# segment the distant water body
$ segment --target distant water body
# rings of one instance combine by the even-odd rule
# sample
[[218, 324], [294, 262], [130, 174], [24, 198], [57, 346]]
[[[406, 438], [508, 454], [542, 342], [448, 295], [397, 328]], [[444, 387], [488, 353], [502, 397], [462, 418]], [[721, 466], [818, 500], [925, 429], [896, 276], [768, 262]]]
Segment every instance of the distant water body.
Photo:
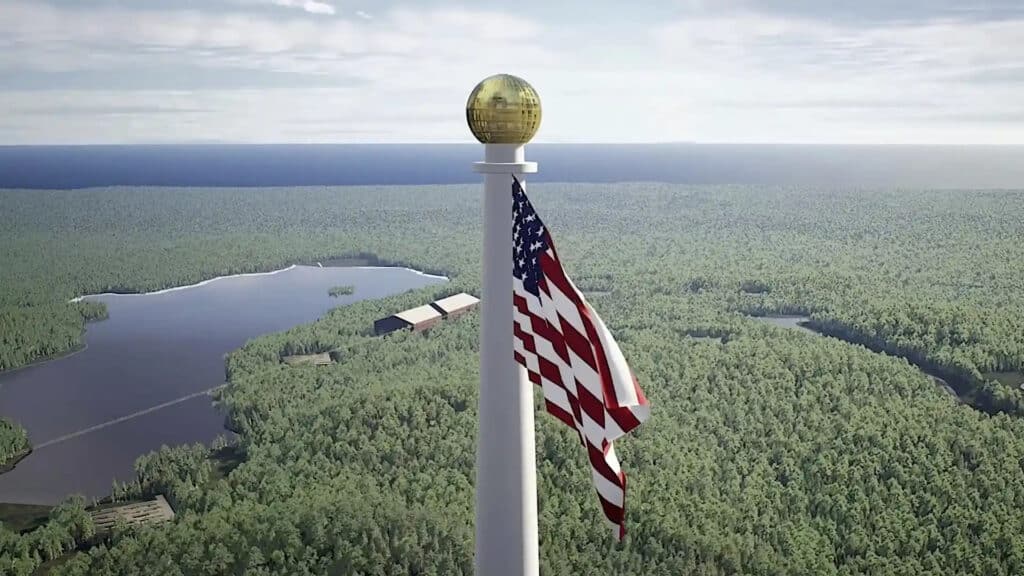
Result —
[[[535, 144], [528, 146], [528, 158], [540, 163], [540, 172], [531, 181], [586, 182], [645, 181], [698, 184], [802, 185], [852, 187], [997, 188], [1024, 188], [1024, 147], [669, 144]], [[0, 146], [0, 188], [62, 189], [111, 186], [157, 186], [236, 187], [334, 185], [450, 184], [480, 181], [469, 165], [482, 158], [481, 146], [472, 144], [350, 145], [15, 146]]]

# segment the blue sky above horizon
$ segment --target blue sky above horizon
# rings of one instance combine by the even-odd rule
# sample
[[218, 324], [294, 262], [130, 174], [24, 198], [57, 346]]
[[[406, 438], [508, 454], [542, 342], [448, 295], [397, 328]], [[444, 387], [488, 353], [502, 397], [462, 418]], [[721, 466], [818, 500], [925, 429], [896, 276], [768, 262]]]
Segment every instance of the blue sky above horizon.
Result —
[[467, 95], [479, 79], [506, 71], [527, 78], [541, 95], [545, 116], [537, 142], [745, 142], [915, 144], [1024, 144], [1024, 1], [932, 0], [832, 2], [805, 0], [671, 0], [631, 3], [597, 0], [493, 2], [334, 0], [0, 0], [0, 144], [287, 142], [472, 142], [462, 114]]

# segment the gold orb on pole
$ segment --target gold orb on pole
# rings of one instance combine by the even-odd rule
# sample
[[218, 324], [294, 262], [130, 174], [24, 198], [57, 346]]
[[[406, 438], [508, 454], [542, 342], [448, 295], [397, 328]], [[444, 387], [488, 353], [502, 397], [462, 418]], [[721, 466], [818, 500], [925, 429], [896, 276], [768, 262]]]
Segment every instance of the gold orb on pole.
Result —
[[539, 97], [535, 89], [523, 79], [507, 74], [498, 74], [482, 80], [471, 92], [466, 107], [467, 122], [473, 134], [483, 144], [524, 144], [530, 141], [537, 131], [541, 120], [541, 105]]

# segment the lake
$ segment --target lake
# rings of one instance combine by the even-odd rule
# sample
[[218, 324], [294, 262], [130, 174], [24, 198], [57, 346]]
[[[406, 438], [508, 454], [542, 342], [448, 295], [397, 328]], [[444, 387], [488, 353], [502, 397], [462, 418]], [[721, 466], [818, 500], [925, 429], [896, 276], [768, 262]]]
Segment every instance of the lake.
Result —
[[756, 317], [752, 316], [751, 318], [757, 321], [784, 328], [797, 330], [806, 333], [816, 335], [820, 335], [820, 333], [806, 326], [805, 323], [809, 321], [809, 317], [803, 316], [798, 316], [781, 315], [777, 316], [770, 316]]
[[[87, 325], [84, 351], [0, 375], [0, 416], [12, 418], [27, 429], [33, 446], [215, 387], [224, 381], [224, 355], [258, 335], [280, 331], [315, 320], [332, 308], [368, 298], [378, 298], [439, 283], [446, 279], [400, 268], [327, 268], [296, 266], [273, 273], [223, 277], [194, 286], [140, 295], [94, 295], [85, 298], [107, 303], [109, 319]], [[0, 475], [0, 502], [49, 504], [73, 492], [93, 497], [109, 495], [112, 479], [129, 480], [134, 476], [133, 463], [137, 456], [165, 445], [210, 441], [225, 432], [223, 415], [213, 406], [209, 395], [200, 394], [186, 400], [104, 428], [37, 449], [11, 471]], [[354, 294], [331, 297], [327, 291], [338, 285], [354, 285]]]

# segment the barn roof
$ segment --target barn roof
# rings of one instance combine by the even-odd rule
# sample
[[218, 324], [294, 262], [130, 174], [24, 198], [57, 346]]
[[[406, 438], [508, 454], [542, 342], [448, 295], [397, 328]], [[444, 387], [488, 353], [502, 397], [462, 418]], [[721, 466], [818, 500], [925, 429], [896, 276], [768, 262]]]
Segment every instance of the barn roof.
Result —
[[441, 317], [441, 314], [436, 309], [429, 305], [425, 305], [414, 308], [395, 314], [395, 316], [411, 324], [415, 325], [427, 321]]
[[477, 304], [479, 299], [467, 293], [461, 293], [435, 301], [434, 305], [447, 313], [463, 309]]

